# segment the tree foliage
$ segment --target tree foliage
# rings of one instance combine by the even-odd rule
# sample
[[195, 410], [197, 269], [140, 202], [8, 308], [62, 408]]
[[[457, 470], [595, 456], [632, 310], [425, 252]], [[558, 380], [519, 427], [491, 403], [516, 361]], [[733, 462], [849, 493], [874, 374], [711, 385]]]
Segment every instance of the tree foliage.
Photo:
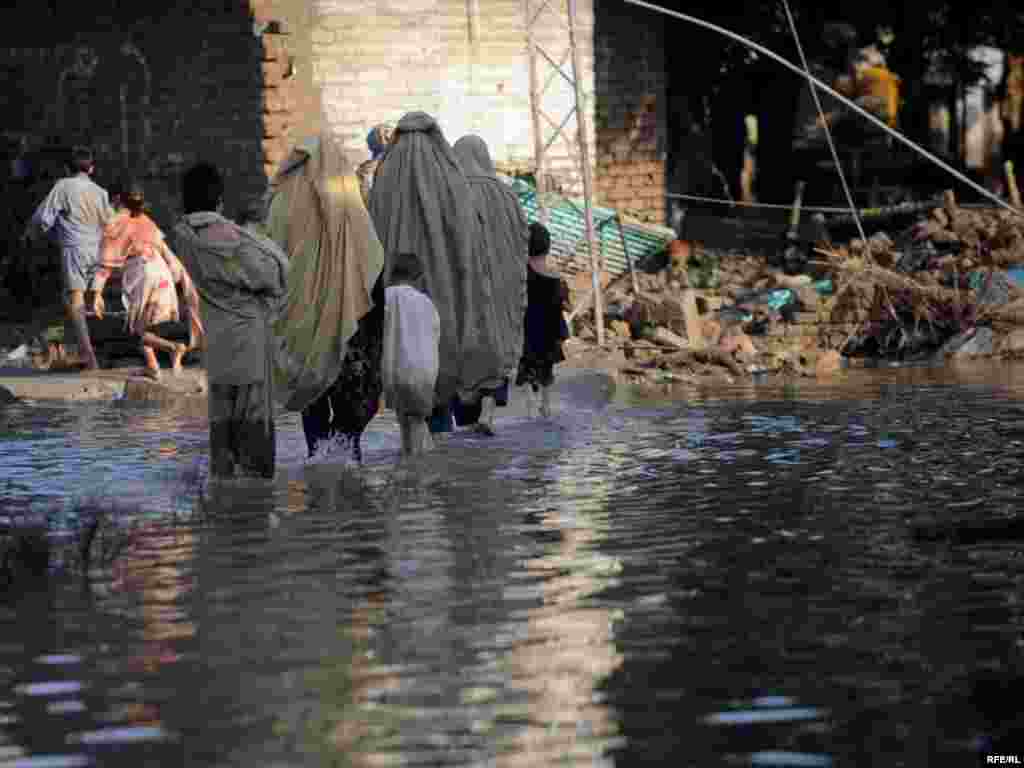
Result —
[[[822, 3], [818, 0], [788, 0], [806, 56], [813, 60], [827, 55], [823, 30], [830, 24], [845, 24], [855, 29], [858, 45], [876, 44], [884, 51], [892, 68], [904, 81], [904, 94], [911, 109], [922, 96], [933, 100], [936, 87], [976, 83], [984, 77], [984, 68], [971, 58], [968, 51], [979, 46], [990, 46], [1011, 52], [1024, 52], [1024, 6], [997, 0], [982, 0], [970, 3], [945, 0], [924, 5], [913, 3], [897, 4], [887, 0], [863, 0], [842, 4]], [[713, 22], [748, 37], [798, 64], [799, 58], [782, 0], [748, 3], [741, 0], [664, 0], [664, 6]], [[759, 61], [749, 48], [680, 21], [671, 23], [673, 37], [685, 39], [691, 57], [701, 60], [704, 77], [688, 86], [712, 96], [725, 84], [758, 69], [768, 68], [782, 77], [789, 77], [777, 63]]]

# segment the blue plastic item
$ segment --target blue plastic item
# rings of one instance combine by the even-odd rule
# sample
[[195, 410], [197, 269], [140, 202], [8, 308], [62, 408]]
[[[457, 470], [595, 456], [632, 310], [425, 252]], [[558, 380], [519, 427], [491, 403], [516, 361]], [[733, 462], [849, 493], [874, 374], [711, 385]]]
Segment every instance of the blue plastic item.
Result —
[[770, 308], [775, 311], [779, 311], [785, 306], [795, 300], [795, 293], [790, 289], [779, 289], [771, 292], [768, 297], [767, 303]]
[[1024, 285], [1024, 267], [1019, 266], [1017, 267], [1013, 267], [1007, 270], [1007, 277], [1016, 285]]
[[831, 279], [824, 279], [818, 281], [813, 284], [819, 295], [831, 295], [834, 291], [834, 285]]

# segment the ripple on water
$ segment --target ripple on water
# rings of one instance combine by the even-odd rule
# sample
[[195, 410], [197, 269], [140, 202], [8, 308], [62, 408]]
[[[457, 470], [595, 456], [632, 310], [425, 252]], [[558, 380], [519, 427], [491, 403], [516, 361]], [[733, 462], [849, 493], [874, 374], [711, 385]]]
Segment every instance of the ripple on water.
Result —
[[363, 471], [326, 456], [307, 464], [296, 417], [281, 421], [281, 481], [212, 495], [204, 513], [188, 516], [195, 490], [180, 479], [204, 461], [206, 424], [139, 409], [65, 408], [30, 417], [0, 449], [14, 458], [11, 494], [59, 502], [108, 485], [141, 506], [148, 531], [137, 530], [114, 565], [95, 574], [86, 600], [79, 582], [54, 583], [51, 603], [25, 601], [0, 616], [0, 710], [42, 755], [0, 753], [1, 761], [83, 759], [58, 753], [72, 743], [92, 750], [141, 750], [152, 765], [178, 765], [184, 742], [209, 765], [328, 764], [343, 755], [373, 763], [460, 762], [539, 766], [567, 756], [570, 762], [631, 764], [655, 753], [672, 762], [822, 766], [851, 754], [882, 762], [886, 744], [930, 744], [922, 722], [967, 745], [981, 727], [968, 696], [979, 669], [1004, 669], [1019, 653], [1021, 559], [1013, 542], [922, 547], [907, 535], [908, 513], [974, 514], [977, 498], [1011, 515], [1019, 500], [1003, 425], [1019, 419], [1005, 393], [877, 385], [814, 399], [736, 402], [722, 396], [678, 404], [559, 413], [557, 428], [510, 417], [495, 441], [451, 435], [432, 454], [396, 473], [394, 423], [384, 418], [370, 427]]
[[48, 755], [16, 756], [10, 760], [3, 760], [3, 751], [0, 747], [0, 768], [83, 768], [93, 765], [92, 759], [85, 755], [72, 754], [68, 755]]

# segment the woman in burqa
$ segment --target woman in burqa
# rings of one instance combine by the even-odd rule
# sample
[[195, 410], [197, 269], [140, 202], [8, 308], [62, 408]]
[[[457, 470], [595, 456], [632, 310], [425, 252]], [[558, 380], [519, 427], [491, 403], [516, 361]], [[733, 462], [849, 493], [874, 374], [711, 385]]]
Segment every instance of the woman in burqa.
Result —
[[517, 369], [523, 343], [523, 321], [526, 304], [526, 270], [528, 255], [529, 225], [517, 195], [497, 178], [495, 168], [486, 143], [479, 136], [467, 135], [458, 140], [453, 149], [471, 186], [481, 234], [476, 242], [480, 260], [484, 263], [493, 280], [493, 297], [502, 362], [506, 375], [501, 387], [483, 391], [480, 402], [461, 409], [459, 421], [464, 424], [476, 422], [478, 431], [493, 435], [494, 408], [506, 405], [508, 398], [508, 377]]
[[356, 461], [361, 461], [361, 435], [378, 410], [382, 389], [381, 369], [384, 311], [384, 253], [364, 204], [354, 166], [334, 138], [325, 134], [300, 143], [283, 163], [273, 181], [266, 226], [268, 235], [284, 249], [290, 258], [287, 304], [275, 324], [275, 388], [287, 410], [300, 410], [309, 454], [312, 458], [322, 441], [347, 442]]
[[482, 262], [476, 241], [480, 234], [473, 193], [452, 148], [445, 139], [434, 118], [420, 111], [405, 115], [397, 125], [392, 143], [377, 171], [370, 195], [370, 213], [388, 259], [399, 253], [414, 253], [424, 266], [423, 286], [435, 305], [441, 321], [440, 366], [435, 389], [435, 417], [431, 422], [431, 431], [451, 431], [450, 408], [455, 397], [468, 404], [478, 401], [482, 390], [500, 387], [507, 372], [506, 348], [512, 343], [505, 336], [495, 308], [492, 280], [487, 264]]

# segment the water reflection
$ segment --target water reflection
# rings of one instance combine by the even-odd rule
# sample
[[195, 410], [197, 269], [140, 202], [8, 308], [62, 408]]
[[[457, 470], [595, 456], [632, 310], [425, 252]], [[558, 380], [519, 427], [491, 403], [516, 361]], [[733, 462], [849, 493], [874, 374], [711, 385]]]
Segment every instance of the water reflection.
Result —
[[528, 766], [567, 763], [601, 764], [618, 730], [597, 687], [623, 662], [612, 638], [613, 612], [589, 601], [606, 585], [619, 564], [600, 554], [599, 548], [608, 530], [604, 523], [610, 489], [621, 465], [625, 448], [619, 445], [602, 454], [576, 446], [560, 453], [543, 474], [547, 482], [530, 512], [530, 526], [524, 531], [539, 543], [538, 554], [523, 561], [524, 577], [534, 581], [539, 605], [525, 610], [519, 639], [506, 657], [512, 684], [529, 694], [521, 715], [527, 724], [504, 748], [498, 763], [507, 766]]
[[9, 476], [1, 517], [38, 505], [65, 505], [97, 487], [138, 508], [125, 522], [122, 556], [94, 569], [88, 582], [64, 571], [0, 600], [0, 764], [200, 765], [587, 764], [801, 765], [952, 764], [1011, 738], [1017, 709], [994, 682], [1021, 680], [1023, 566], [1017, 539], [979, 535], [970, 543], [914, 535], [924, 518], [977, 523], [1019, 515], [1019, 465], [1023, 446], [1019, 375], [1000, 369], [989, 379], [955, 369], [849, 373], [835, 383], [695, 392], [690, 403], [627, 398], [610, 404], [585, 381], [566, 381], [553, 424], [510, 416], [496, 439], [457, 434], [417, 462], [398, 464], [393, 424], [385, 418], [371, 427], [363, 470], [327, 459], [306, 464], [298, 422], [282, 422], [278, 482], [214, 484], [202, 509], [192, 510], [207, 439], [202, 416], [128, 404], [21, 408], [0, 412], [0, 452]]

